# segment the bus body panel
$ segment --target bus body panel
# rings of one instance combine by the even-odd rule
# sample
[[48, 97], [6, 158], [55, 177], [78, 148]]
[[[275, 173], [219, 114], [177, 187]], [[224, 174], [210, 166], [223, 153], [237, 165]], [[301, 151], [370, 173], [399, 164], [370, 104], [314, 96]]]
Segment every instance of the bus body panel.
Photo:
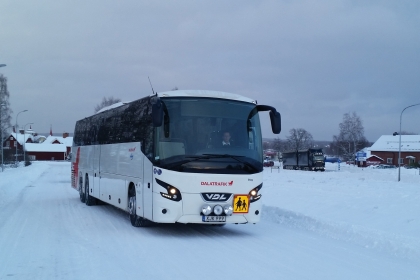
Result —
[[93, 152], [94, 156], [93, 161], [93, 191], [92, 195], [95, 197], [100, 199], [100, 156], [101, 146], [99, 145], [94, 145], [93, 147], [94, 151]]
[[[147, 219], [152, 220], [153, 220], [153, 189], [154, 185], [153, 180], [153, 175], [154, 171], [153, 164], [146, 158], [144, 159], [143, 172], [143, 188], [142, 186], [143, 194], [143, 198], [136, 196], [137, 202], [141, 199], [142, 199], [143, 209], [142, 211], [138, 212], [138, 215], [142, 216]], [[137, 206], [137, 212], [139, 209]]]
[[[177, 202], [176, 201], [172, 201], [162, 197], [160, 194], [155, 193], [153, 201], [154, 201], [153, 206], [153, 221], [160, 223], [174, 223], [178, 221], [182, 216], [182, 206], [183, 202], [182, 200]], [[166, 213], [161, 212], [165, 209]]]
[[[239, 194], [247, 194], [254, 188], [262, 183], [263, 176], [262, 172], [251, 174], [220, 174], [198, 173], [186, 173], [167, 170], [156, 168], [158, 172], [155, 176], [155, 178], [166, 182], [182, 190], [183, 193], [219, 192], [229, 192]], [[162, 191], [165, 189], [158, 185]]]
[[[224, 174], [194, 174], [177, 172], [155, 168], [155, 178], [176, 187], [180, 192], [182, 197], [182, 201], [172, 201], [161, 196], [161, 192], [166, 193], [166, 189], [154, 181], [154, 220], [158, 222], [165, 222], [169, 220], [185, 223], [203, 223], [201, 219], [201, 210], [204, 205], [209, 205], [213, 207], [220, 204], [223, 208], [226, 204], [234, 207], [233, 200], [235, 195], [248, 195], [250, 191], [262, 183], [262, 172], [260, 173], [246, 175]], [[249, 204], [247, 214], [236, 214], [226, 217], [226, 222], [231, 223], [244, 223], [248, 222], [255, 223], [260, 220], [261, 204], [259, 200]], [[214, 200], [210, 201], [205, 201], [203, 193], [222, 193], [229, 198], [225, 201]], [[164, 208], [168, 212], [165, 214], [161, 213]]]
[[135, 184], [141, 181], [143, 176], [142, 172], [143, 158], [141, 151], [139, 142], [133, 142], [131, 143], [124, 143], [104, 145], [101, 146], [100, 155], [100, 199], [115, 206], [125, 210], [127, 209], [128, 201], [128, 189], [131, 183]]
[[79, 163], [78, 164], [79, 170], [82, 174], [83, 176], [87, 174], [92, 174], [94, 167], [94, 147], [92, 146], [81, 146], [80, 149]]

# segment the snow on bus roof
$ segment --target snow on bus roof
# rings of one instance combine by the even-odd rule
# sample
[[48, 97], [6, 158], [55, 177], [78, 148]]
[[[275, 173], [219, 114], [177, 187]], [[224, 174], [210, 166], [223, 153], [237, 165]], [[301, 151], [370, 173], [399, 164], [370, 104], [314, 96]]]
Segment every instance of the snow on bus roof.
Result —
[[[255, 100], [238, 94], [231, 93], [218, 91], [202, 90], [175, 90], [171, 91], [156, 93], [160, 97], [205, 97], [225, 99], [240, 101], [257, 104]], [[99, 110], [96, 114], [115, 108], [119, 107], [126, 104], [131, 102], [119, 102], [103, 108]]]
[[127, 102], [118, 102], [116, 103], [115, 103], [109, 106], [105, 107], [101, 109], [97, 112], [95, 113], [97, 114], [111, 109], [119, 107], [125, 104], [127, 104]]
[[160, 97], [207, 97], [225, 99], [234, 100], [252, 103], [256, 104], [256, 101], [250, 98], [242, 96], [238, 94], [231, 93], [218, 91], [202, 90], [173, 90], [175, 91], [161, 92], [156, 94]]

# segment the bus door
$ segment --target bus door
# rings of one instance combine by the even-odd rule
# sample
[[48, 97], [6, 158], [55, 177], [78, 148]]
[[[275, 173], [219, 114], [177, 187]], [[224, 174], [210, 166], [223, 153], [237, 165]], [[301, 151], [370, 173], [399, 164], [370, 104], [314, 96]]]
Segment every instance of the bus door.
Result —
[[[153, 169], [153, 165], [150, 161], [150, 160], [145, 157], [144, 156], [143, 175], [143, 202], [144, 218], [145, 218], [152, 221], [153, 219]], [[158, 168], [157, 171], [155, 172], [158, 172]]]

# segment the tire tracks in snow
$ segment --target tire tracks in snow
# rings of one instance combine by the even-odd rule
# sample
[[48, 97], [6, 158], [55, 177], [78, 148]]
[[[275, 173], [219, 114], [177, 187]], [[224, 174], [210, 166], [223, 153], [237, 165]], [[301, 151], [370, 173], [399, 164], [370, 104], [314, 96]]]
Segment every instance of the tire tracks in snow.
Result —
[[263, 205], [262, 220], [275, 223], [290, 228], [307, 231], [336, 240], [347, 242], [366, 248], [389, 254], [397, 257], [414, 261], [420, 261], [420, 241], [410, 237], [399, 235], [351, 224], [322, 221], [315, 218], [291, 211], [275, 207]]

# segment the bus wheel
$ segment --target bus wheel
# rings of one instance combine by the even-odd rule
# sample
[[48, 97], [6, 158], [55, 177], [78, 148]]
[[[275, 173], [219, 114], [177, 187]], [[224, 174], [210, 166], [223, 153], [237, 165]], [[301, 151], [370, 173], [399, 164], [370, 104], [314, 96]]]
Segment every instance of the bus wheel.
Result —
[[79, 178], [79, 191], [80, 201], [83, 203], [85, 203], [85, 195], [83, 191], [83, 180], [81, 176]]
[[96, 204], [95, 203], [96, 198], [93, 198], [95, 197], [89, 195], [89, 182], [88, 177], [86, 177], [85, 182], [85, 202], [87, 206], [91, 206]]
[[136, 195], [134, 187], [131, 187], [129, 193], [129, 197], [128, 206], [130, 221], [133, 227], [143, 227], [150, 226], [151, 222], [144, 218], [137, 215], [136, 212]]

